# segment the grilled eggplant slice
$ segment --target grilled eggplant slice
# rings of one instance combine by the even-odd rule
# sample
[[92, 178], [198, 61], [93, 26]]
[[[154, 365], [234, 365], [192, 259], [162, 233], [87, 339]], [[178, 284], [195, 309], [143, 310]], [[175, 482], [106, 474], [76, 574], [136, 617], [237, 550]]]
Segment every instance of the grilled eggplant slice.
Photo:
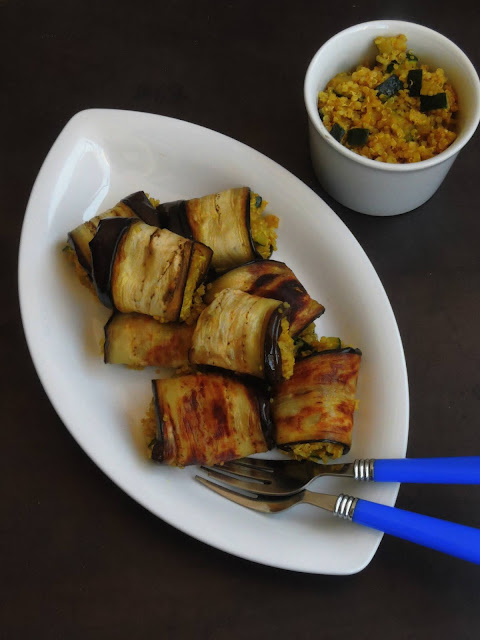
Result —
[[291, 452], [296, 459], [321, 459], [325, 462], [335, 459], [348, 452], [352, 443], [353, 415], [356, 405], [355, 394], [361, 358], [361, 353], [358, 349], [346, 348], [338, 350], [331, 350], [315, 353], [298, 361], [295, 365], [292, 378], [278, 385], [274, 392], [273, 411], [275, 427], [275, 440], [278, 448]]
[[92, 255], [93, 277], [99, 299], [107, 306], [124, 313], [135, 312], [153, 316], [161, 322], [176, 322], [191, 321], [194, 309], [197, 305], [196, 296], [208, 270], [212, 254], [211, 249], [200, 243], [189, 240], [167, 230], [150, 226], [137, 220], [121, 221], [108, 219], [100, 221], [98, 230], [90, 245]]
[[293, 369], [293, 341], [289, 334], [287, 310], [281, 301], [263, 298], [233, 289], [223, 289], [210, 305], [205, 308], [199, 316], [193, 337], [189, 360], [195, 364], [218, 367], [239, 373], [251, 375], [273, 383], [290, 376]]
[[168, 229], [180, 235], [199, 241], [213, 249], [212, 267], [218, 272], [222, 272], [255, 259], [268, 258], [276, 246], [276, 234], [274, 230], [278, 224], [278, 219], [272, 215], [261, 216], [265, 205], [260, 196], [253, 194], [248, 187], [235, 188], [198, 198], [162, 204], [157, 207], [158, 217], [158, 226]]
[[145, 223], [153, 226], [157, 226], [158, 220], [158, 215], [155, 207], [147, 196], [144, 191], [139, 191], [133, 193], [122, 199], [121, 203], [129, 207], [136, 217], [137, 217]]
[[246, 384], [230, 375], [215, 373], [201, 373], [178, 377], [152, 381], [153, 393], [153, 402], [143, 422], [146, 437], [150, 444], [151, 459], [170, 465], [182, 467], [193, 464], [203, 464], [212, 465], [266, 451], [273, 446], [269, 399], [263, 386]]
[[134, 313], [113, 313], [105, 327], [104, 362], [111, 364], [120, 364], [139, 369], [148, 366], [177, 368], [188, 366], [188, 353], [191, 346], [194, 326], [183, 323], [161, 323], [150, 316]]
[[133, 223], [133, 219], [116, 218], [100, 220], [97, 231], [94, 237], [89, 244], [91, 259], [91, 263], [92, 277], [97, 295], [101, 303], [110, 308], [114, 308], [114, 303], [111, 290], [112, 274], [113, 267], [117, 250], [123, 237]]
[[112, 208], [96, 216], [84, 223], [78, 226], [68, 234], [68, 241], [71, 248], [75, 251], [78, 262], [89, 275], [91, 275], [91, 257], [89, 244], [94, 237], [101, 220], [109, 218], [133, 218], [138, 217], [147, 224], [156, 225], [158, 220], [158, 216], [155, 208], [142, 190], [129, 195]]
[[204, 301], [209, 305], [218, 293], [226, 288], [236, 289], [258, 296], [282, 301], [288, 303], [289, 309], [290, 334], [294, 337], [317, 318], [324, 313], [325, 307], [310, 297], [291, 269], [285, 263], [272, 260], [259, 260], [240, 266], [225, 273], [208, 285]]

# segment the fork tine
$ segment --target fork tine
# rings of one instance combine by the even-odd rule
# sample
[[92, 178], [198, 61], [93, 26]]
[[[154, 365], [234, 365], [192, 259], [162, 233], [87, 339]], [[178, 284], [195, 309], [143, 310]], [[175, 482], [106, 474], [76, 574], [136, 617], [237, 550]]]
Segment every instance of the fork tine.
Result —
[[266, 486], [265, 484], [255, 480], [251, 481], [250, 480], [244, 481], [222, 472], [215, 469], [202, 467], [207, 473], [209, 477], [213, 478], [231, 487], [234, 487], [243, 490], [251, 492], [255, 492], [256, 487], [261, 488], [263, 493], [264, 489]]
[[195, 480], [223, 497], [240, 505], [258, 511], [266, 513], [272, 513], [282, 511], [301, 501], [302, 494], [297, 494], [286, 497], [281, 497], [269, 498], [265, 496], [261, 497], [254, 495], [248, 496], [242, 495], [236, 492], [212, 482], [200, 476], [195, 476]]
[[283, 466], [286, 460], [268, 460], [256, 458], [241, 458], [233, 461], [228, 462], [224, 463], [223, 467], [224, 466], [233, 464], [254, 469], [261, 470], [271, 473], [275, 471], [276, 468]]
[[201, 466], [207, 470], [212, 469], [216, 470], [220, 473], [227, 473], [242, 478], [247, 478], [261, 482], [269, 483], [272, 479], [272, 473], [258, 470], [242, 465], [238, 465], [233, 462], [228, 462], [221, 465], [215, 465], [212, 467]]

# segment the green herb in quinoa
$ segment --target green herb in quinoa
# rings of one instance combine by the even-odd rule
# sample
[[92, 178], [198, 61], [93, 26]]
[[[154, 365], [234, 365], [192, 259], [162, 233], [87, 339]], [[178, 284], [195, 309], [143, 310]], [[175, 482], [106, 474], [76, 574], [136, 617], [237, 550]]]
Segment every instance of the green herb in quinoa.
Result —
[[433, 157], [447, 148], [456, 137], [456, 115], [458, 108], [456, 93], [448, 81], [443, 69], [429, 70], [412, 51], [407, 51], [407, 39], [404, 34], [393, 37], [379, 37], [375, 41], [378, 51], [375, 65], [371, 68], [361, 65], [352, 72], [343, 72], [334, 77], [318, 95], [318, 107], [324, 125], [340, 143], [359, 154], [374, 160], [392, 163], [408, 163], [421, 161]]

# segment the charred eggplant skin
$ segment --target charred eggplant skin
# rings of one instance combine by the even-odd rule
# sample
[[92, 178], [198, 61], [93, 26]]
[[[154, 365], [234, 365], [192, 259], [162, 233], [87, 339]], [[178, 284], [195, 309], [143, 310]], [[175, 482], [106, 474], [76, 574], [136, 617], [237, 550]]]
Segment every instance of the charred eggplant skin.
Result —
[[313, 357], [321, 355], [334, 354], [354, 354], [362, 356], [362, 352], [361, 349], [352, 347], [345, 347], [338, 349], [330, 349], [322, 351], [314, 351], [304, 356], [300, 357], [300, 360], [304, 360]]
[[156, 209], [157, 217], [157, 225], [161, 228], [165, 228], [177, 234], [194, 241], [194, 239], [188, 219], [187, 212], [187, 200], [180, 200], [158, 205]]
[[269, 450], [275, 446], [274, 435], [274, 425], [271, 407], [271, 400], [268, 386], [259, 381], [256, 380], [250, 383], [251, 390], [256, 396], [262, 431]]
[[[91, 257], [88, 245], [95, 235], [100, 220], [109, 218], [122, 217], [126, 218], [137, 217], [147, 224], [157, 227], [158, 216], [154, 206], [151, 204], [144, 191], [138, 191], [127, 196], [117, 203], [113, 208], [103, 212], [82, 224], [77, 227], [68, 233], [68, 243], [75, 252], [79, 264], [86, 272], [88, 276], [92, 279], [92, 272]], [[90, 240], [85, 240], [87, 235]]]
[[92, 278], [91, 273], [91, 266], [83, 253], [80, 248], [75, 241], [71, 231], [69, 232], [67, 238], [68, 244], [75, 253], [77, 257], [78, 262], [80, 265], [86, 272], [90, 279]]
[[[250, 199], [251, 201], [251, 190], [247, 187], [247, 192], [245, 217], [245, 221], [246, 227], [248, 231], [248, 235], [250, 246], [254, 259], [258, 259], [263, 260], [262, 256], [257, 249], [252, 235], [251, 226]], [[272, 252], [270, 249], [270, 256]]]
[[93, 239], [89, 244], [92, 258], [92, 273], [93, 281], [99, 300], [108, 308], [113, 309], [114, 305], [111, 290], [112, 271], [116, 253], [119, 244], [125, 234], [135, 219], [129, 218], [111, 218], [100, 221], [97, 231]]
[[79, 225], [74, 229], [68, 233], [68, 243], [75, 252], [79, 264], [85, 271], [91, 280], [92, 278], [91, 254], [90, 252], [89, 243], [94, 237], [101, 219], [114, 218], [118, 217], [127, 218], [135, 217], [135, 214], [130, 207], [122, 202], [118, 202], [112, 209], [107, 210]]
[[139, 191], [129, 195], [123, 199], [121, 201], [132, 210], [135, 215], [148, 225], [153, 226], [158, 226], [158, 215], [156, 210], [147, 197], [144, 191]]
[[152, 381], [154, 412], [156, 427], [155, 437], [149, 446], [151, 459], [175, 466], [184, 466], [194, 464], [214, 464], [269, 450], [273, 443], [270, 430], [269, 402], [262, 389], [244, 382], [230, 374], [203, 374], [199, 373], [175, 379]]
[[281, 352], [278, 343], [281, 331], [281, 321], [285, 314], [283, 308], [279, 307], [273, 312], [268, 324], [265, 337], [264, 358], [264, 366], [265, 380], [270, 384], [275, 384], [281, 381], [282, 377], [282, 361]]
[[248, 293], [262, 297], [280, 300], [289, 304], [290, 335], [295, 336], [302, 332], [306, 327], [325, 312], [325, 307], [311, 297], [292, 271], [285, 263], [274, 260], [260, 260], [252, 261], [234, 268], [222, 274], [213, 281], [205, 297], [205, 301], [208, 305], [215, 295], [224, 288], [228, 287], [242, 290]]
[[199, 365], [195, 368], [199, 373], [220, 375], [225, 379], [231, 378], [241, 382], [248, 388], [255, 397], [257, 402], [261, 425], [263, 434], [269, 450], [275, 447], [275, 441], [274, 437], [275, 427], [272, 412], [271, 386], [263, 380], [254, 377], [248, 374], [240, 374], [217, 367], [208, 365]]
[[355, 403], [355, 393], [361, 358], [361, 350], [350, 347], [316, 352], [297, 361], [293, 375], [289, 380], [278, 385], [274, 392], [273, 411], [276, 432], [275, 437], [278, 449], [291, 450], [297, 445], [320, 443], [327, 443], [341, 446], [344, 454], [348, 451], [351, 444]]
[[156, 423], [156, 437], [151, 448], [151, 459], [162, 463], [164, 459], [164, 434], [163, 415], [160, 414], [160, 409], [157, 386], [156, 385], [155, 380], [151, 382], [153, 394], [153, 399]]
[[[208, 232], [203, 236], [198, 227], [199, 222], [198, 214], [205, 215], [204, 207], [214, 195], [215, 197], [224, 195], [231, 191], [242, 195], [237, 199], [242, 203], [242, 207], [230, 210], [230, 215], [237, 213], [241, 216], [242, 222], [245, 228], [248, 245], [248, 254], [246, 261], [254, 259], [263, 259], [261, 255], [257, 250], [251, 231], [250, 208], [250, 199], [251, 191], [247, 186], [236, 190], [230, 190], [190, 200], [181, 200], [157, 205], [158, 225], [192, 240], [194, 239], [204, 243], [208, 246], [217, 247], [216, 253], [218, 253], [218, 239], [211, 236]], [[212, 217], [218, 214], [212, 204], [211, 212]], [[226, 247], [227, 254], [231, 251], [232, 247]], [[224, 260], [217, 255], [222, 265]], [[224, 266], [220, 271], [225, 271], [228, 267]], [[206, 225], [201, 225], [204, 230]]]

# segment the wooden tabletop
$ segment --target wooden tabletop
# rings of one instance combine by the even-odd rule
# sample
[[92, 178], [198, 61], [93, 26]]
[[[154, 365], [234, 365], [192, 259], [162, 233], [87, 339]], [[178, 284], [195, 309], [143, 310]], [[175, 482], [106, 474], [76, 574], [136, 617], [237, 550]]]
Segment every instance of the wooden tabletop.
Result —
[[[386, 536], [369, 566], [356, 576], [338, 577], [293, 573], [235, 558], [186, 536], [146, 511], [112, 483], [73, 440], [52, 407], [37, 377], [26, 345], [19, 312], [16, 274], [19, 239], [28, 196], [43, 160], [60, 131], [75, 112], [92, 107], [128, 109], [166, 115], [196, 123], [240, 140], [284, 166], [327, 202], [358, 239], [376, 269], [391, 301], [403, 340], [409, 376], [411, 409], [408, 455], [414, 457], [480, 454], [480, 351], [478, 333], [480, 313], [480, 218], [478, 208], [479, 133], [462, 151], [442, 186], [431, 200], [412, 213], [385, 219], [356, 214], [331, 199], [316, 182], [309, 159], [302, 80], [311, 57], [326, 39], [350, 25], [382, 17], [414, 21], [438, 30], [459, 45], [479, 70], [478, 6], [467, 0], [386, 4], [383, 16], [374, 0], [326, 3], [303, 0], [268, 2], [81, 0], [1, 0], [0, 29], [2, 48], [2, 207], [1, 256], [2, 315], [1, 322], [2, 491], [0, 636], [7, 638], [200, 638], [220, 640], [283, 638], [477, 639], [480, 627], [479, 570], [477, 566]], [[397, 506], [473, 526], [480, 526], [480, 487], [401, 486]]]

